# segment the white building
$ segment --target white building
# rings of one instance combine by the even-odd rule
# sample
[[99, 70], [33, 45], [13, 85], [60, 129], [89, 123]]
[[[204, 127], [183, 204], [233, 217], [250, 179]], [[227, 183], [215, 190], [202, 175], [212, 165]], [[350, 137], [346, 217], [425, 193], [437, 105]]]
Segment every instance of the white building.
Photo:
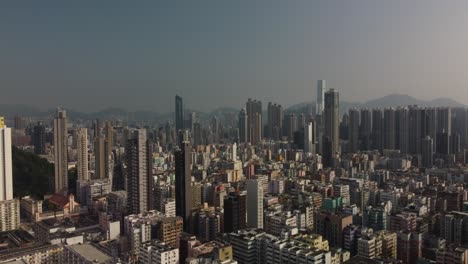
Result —
[[20, 223], [20, 204], [19, 200], [13, 198], [13, 187], [12, 164], [11, 134], [11, 128], [6, 127], [4, 123], [4, 118], [0, 116], [0, 231], [5, 231], [17, 229]]
[[157, 240], [152, 240], [141, 244], [140, 247], [139, 263], [146, 264], [179, 264], [179, 250]]

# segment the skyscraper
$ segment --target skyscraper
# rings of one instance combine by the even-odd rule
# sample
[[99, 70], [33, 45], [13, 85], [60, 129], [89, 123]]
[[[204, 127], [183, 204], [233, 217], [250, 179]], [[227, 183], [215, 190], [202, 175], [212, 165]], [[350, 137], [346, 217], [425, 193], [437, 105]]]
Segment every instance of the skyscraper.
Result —
[[350, 109], [349, 112], [349, 116], [350, 120], [349, 125], [349, 132], [350, 148], [351, 152], [357, 152], [359, 149], [359, 138], [360, 138], [359, 134], [360, 118], [359, 111], [356, 109]]
[[85, 128], [79, 128], [77, 132], [77, 179], [81, 181], [85, 181], [89, 180], [88, 169], [88, 141], [87, 136], [88, 138], [87, 129]]
[[6, 127], [3, 117], [0, 117], [0, 201], [10, 200], [13, 199], [13, 186], [12, 165], [11, 132], [11, 128]]
[[254, 145], [258, 143], [262, 140], [263, 136], [262, 109], [262, 105], [261, 101], [254, 100], [248, 99], [248, 102], [246, 103], [246, 107], [248, 119], [248, 134], [249, 142]]
[[326, 81], [324, 80], [318, 80], [317, 83], [317, 89], [316, 108], [316, 115], [322, 115], [322, 114], [324, 110], [324, 101], [326, 86]]
[[268, 129], [267, 134], [268, 132], [268, 138], [272, 139], [273, 140], [280, 140], [281, 138], [283, 126], [283, 113], [282, 106], [280, 105], [269, 102], [268, 105]]
[[409, 153], [412, 154], [420, 154], [421, 152], [421, 146], [422, 132], [421, 125], [422, 119], [421, 114], [422, 116], [421, 110], [416, 106], [413, 106], [409, 107]]
[[295, 114], [294, 113], [290, 113], [285, 116], [284, 132], [284, 136], [288, 138], [289, 141], [293, 141], [293, 136], [295, 131], [297, 131], [297, 118]]
[[176, 199], [176, 215], [182, 217], [184, 221], [184, 231], [190, 233], [191, 231], [191, 222], [192, 200], [191, 171], [191, 147], [189, 142], [183, 142], [180, 149], [175, 152], [175, 177]]
[[409, 112], [408, 108], [404, 107], [403, 108], [399, 107], [396, 111], [395, 115], [396, 135], [396, 148], [399, 149], [402, 154], [408, 154], [409, 152]]
[[339, 145], [340, 147], [339, 136], [339, 126], [340, 122], [339, 105], [339, 93], [333, 89], [331, 89], [325, 93], [325, 97], [324, 120], [325, 125], [324, 128], [324, 135], [330, 139], [331, 145], [331, 152], [334, 156], [334, 154], [340, 152]]
[[446, 133], [451, 136], [452, 131], [452, 127], [451, 120], [452, 122], [451, 113], [451, 108], [445, 107], [439, 107], [441, 108], [437, 108], [437, 133]]
[[395, 114], [395, 109], [393, 108], [388, 108], [384, 109], [384, 149], [395, 149], [396, 145], [395, 143], [396, 135]]
[[11, 128], [6, 127], [4, 123], [4, 118], [0, 116], [0, 232], [17, 229], [19, 227], [20, 219], [20, 211], [19, 200], [13, 198], [13, 186], [12, 163], [11, 131]]
[[371, 113], [369, 109], [365, 108], [366, 109], [361, 109], [361, 115], [360, 132], [361, 150], [370, 150], [371, 148], [372, 123], [371, 114]]
[[102, 129], [100, 129], [100, 130], [95, 138], [94, 145], [95, 167], [95, 178], [98, 179], [102, 179], [106, 178], [105, 171], [106, 173], [106, 168], [105, 170], [106, 164], [106, 153], [105, 146], [106, 148], [105, 140], [105, 136], [102, 131]]
[[246, 109], [242, 109], [239, 114], [239, 138], [240, 142], [238, 143], [247, 143], [249, 142], [248, 135], [248, 117]]
[[263, 189], [262, 182], [257, 179], [252, 179], [247, 181], [247, 228], [263, 228]]
[[42, 122], [38, 122], [36, 126], [34, 126], [33, 131], [33, 135], [32, 139], [34, 146], [34, 153], [37, 155], [45, 154], [46, 135], [45, 134], [45, 127]]
[[433, 157], [434, 149], [433, 151], [434, 146], [432, 138], [430, 136], [426, 136], [422, 141], [422, 166], [427, 168], [431, 168], [433, 165]]
[[180, 132], [179, 131], [184, 129], [184, 113], [183, 100], [181, 96], [176, 95], [175, 100], [175, 117], [176, 129], [176, 133]]
[[242, 229], [246, 228], [246, 192], [231, 192], [224, 200], [224, 232], [228, 233], [236, 231]]
[[57, 109], [56, 116], [54, 120], [54, 156], [55, 178], [55, 193], [68, 193], [68, 139], [67, 120], [66, 111]]
[[382, 109], [373, 109], [372, 112], [372, 148], [378, 150], [382, 152], [383, 148], [383, 133], [384, 129], [383, 120], [383, 114], [381, 110]]
[[153, 209], [153, 191], [152, 162], [152, 150], [147, 138], [146, 129], [137, 129], [134, 133], [132, 138], [128, 140], [125, 153], [126, 153], [127, 173], [128, 211], [129, 214], [139, 214]]
[[304, 150], [307, 154], [308, 153], [316, 154], [316, 124], [315, 120], [311, 120], [304, 128]]

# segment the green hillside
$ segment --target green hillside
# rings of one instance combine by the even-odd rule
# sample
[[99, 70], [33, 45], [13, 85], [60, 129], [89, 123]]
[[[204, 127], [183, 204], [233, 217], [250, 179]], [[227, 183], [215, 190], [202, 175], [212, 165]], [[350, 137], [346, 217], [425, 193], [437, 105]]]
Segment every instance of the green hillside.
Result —
[[53, 179], [54, 171], [54, 165], [50, 163], [46, 160], [32, 153], [27, 152], [14, 147], [12, 149], [13, 171], [13, 175], [14, 197], [20, 197], [30, 195], [40, 198], [45, 194], [49, 193], [49, 179]]

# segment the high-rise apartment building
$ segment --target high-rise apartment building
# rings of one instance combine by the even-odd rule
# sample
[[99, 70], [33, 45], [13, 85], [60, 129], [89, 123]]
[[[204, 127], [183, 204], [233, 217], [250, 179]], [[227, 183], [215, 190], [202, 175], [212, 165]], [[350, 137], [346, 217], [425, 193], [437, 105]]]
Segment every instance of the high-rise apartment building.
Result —
[[360, 149], [365, 151], [371, 149], [372, 131], [372, 119], [371, 112], [369, 109], [365, 108], [360, 110], [360, 122], [360, 137], [361, 145]]
[[316, 154], [316, 124], [315, 120], [312, 120], [304, 126], [304, 150], [307, 154], [308, 153]]
[[358, 151], [360, 148], [359, 141], [360, 135], [359, 137], [360, 119], [360, 114], [358, 110], [356, 109], [350, 109], [349, 112], [349, 131], [348, 131], [350, 147], [350, 151], [354, 153]]
[[395, 143], [396, 135], [395, 113], [395, 108], [385, 108], [384, 111], [384, 149], [395, 149], [396, 145]]
[[97, 179], [102, 179], [106, 178], [105, 171], [106, 173], [105, 165], [106, 167], [106, 158], [105, 151], [106, 153], [105, 146], [106, 148], [105, 141], [105, 136], [102, 130], [101, 129], [98, 133], [97, 131], [97, 137], [95, 137], [94, 145], [95, 167], [95, 173], [94, 178]]
[[191, 225], [192, 201], [191, 169], [191, 147], [189, 142], [183, 142], [180, 149], [175, 152], [175, 172], [176, 204], [176, 215], [182, 217], [184, 222], [184, 231], [190, 233], [191, 231]]
[[252, 179], [247, 181], [247, 188], [246, 186], [247, 194], [247, 227], [252, 228], [263, 228], [263, 189], [262, 182], [256, 179]]
[[340, 152], [339, 131], [340, 118], [339, 109], [339, 92], [333, 89], [330, 89], [325, 93], [324, 122], [325, 123], [324, 128], [324, 135], [329, 138], [331, 147], [331, 151], [332, 155]]
[[79, 128], [77, 132], [77, 179], [81, 181], [85, 181], [89, 180], [88, 167], [88, 136], [87, 129], [85, 128]]
[[434, 147], [433, 140], [428, 134], [422, 141], [422, 166], [427, 168], [431, 168], [433, 165], [433, 159]]
[[37, 155], [41, 155], [45, 154], [46, 150], [45, 148], [46, 140], [46, 136], [45, 127], [42, 122], [38, 122], [36, 126], [34, 126], [33, 131], [32, 140], [34, 147], [34, 153]]
[[268, 138], [272, 139], [273, 140], [280, 140], [282, 135], [283, 127], [283, 113], [282, 106], [278, 104], [274, 104], [270, 102], [268, 104], [268, 129], [267, 134], [268, 132]]
[[153, 209], [153, 198], [152, 153], [151, 146], [148, 141], [146, 129], [137, 129], [134, 133], [132, 138], [128, 140], [126, 150], [127, 175], [128, 209], [128, 213], [133, 214], [142, 213]]
[[246, 109], [242, 109], [239, 114], [239, 123], [238, 127], [239, 131], [239, 143], [248, 143], [249, 141], [249, 137], [248, 139], [249, 134], [248, 129], [249, 129], [248, 120], [247, 110]]
[[66, 111], [57, 109], [56, 116], [54, 120], [54, 156], [55, 178], [55, 193], [68, 193], [68, 137], [67, 120]]
[[396, 109], [395, 115], [396, 137], [396, 149], [399, 149], [402, 154], [408, 154], [409, 152], [409, 112], [408, 108], [404, 107], [400, 107]]
[[11, 128], [6, 127], [3, 117], [0, 117], [0, 232], [17, 229], [19, 227], [20, 219], [20, 211], [19, 200], [13, 198], [13, 192], [12, 157], [11, 134]]
[[381, 109], [373, 109], [372, 112], [372, 148], [376, 150], [378, 150], [382, 152], [384, 144], [383, 145], [384, 133], [384, 123], [383, 114]]
[[224, 232], [228, 233], [236, 231], [242, 229], [246, 228], [246, 192], [231, 192], [224, 200]]
[[248, 119], [248, 138], [250, 143], [254, 145], [262, 141], [263, 135], [262, 110], [262, 105], [261, 101], [249, 99], [248, 100], [246, 104], [246, 108]]

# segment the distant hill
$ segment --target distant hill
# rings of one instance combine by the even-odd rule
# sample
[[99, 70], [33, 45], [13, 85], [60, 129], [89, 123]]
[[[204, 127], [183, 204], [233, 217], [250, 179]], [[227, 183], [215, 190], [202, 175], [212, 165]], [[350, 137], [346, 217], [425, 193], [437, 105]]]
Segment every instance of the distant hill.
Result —
[[[340, 101], [340, 110], [341, 114], [347, 113], [350, 108], [378, 108], [393, 107], [414, 105], [430, 107], [442, 106], [453, 107], [468, 107], [463, 104], [452, 99], [446, 98], [438, 98], [433, 100], [427, 101], [421, 100], [414, 97], [408, 95], [396, 94], [391, 94], [386, 96], [364, 102], [354, 102]], [[315, 103], [300, 103], [294, 105], [287, 108], [286, 111], [299, 112], [304, 112], [309, 105], [313, 105], [315, 108]]]
[[[428, 101], [421, 100], [408, 95], [398, 94], [391, 94], [383, 97], [363, 102], [355, 102], [341, 101], [340, 106], [340, 111], [342, 114], [346, 112], [351, 108], [368, 108], [406, 106], [410, 105], [431, 106], [467, 107], [466, 105], [449, 98], [439, 98]], [[66, 108], [68, 116], [72, 119], [92, 120], [95, 119], [112, 119], [141, 121], [156, 121], [161, 122], [172, 121], [174, 118], [174, 112], [161, 113], [153, 111], [129, 111], [119, 108], [109, 108], [104, 110], [90, 113], [85, 113]], [[10, 119], [16, 115], [43, 118], [49, 118], [54, 116], [55, 109], [43, 110], [38, 108], [21, 105], [0, 105], [0, 116], [4, 116]], [[220, 107], [210, 112], [204, 112], [193, 110], [188, 110], [197, 112], [198, 119], [206, 120], [214, 116], [222, 117], [226, 114], [238, 113], [240, 109], [225, 107]], [[285, 112], [291, 112], [300, 113], [312, 111], [315, 107], [315, 102], [303, 102], [285, 108]]]

